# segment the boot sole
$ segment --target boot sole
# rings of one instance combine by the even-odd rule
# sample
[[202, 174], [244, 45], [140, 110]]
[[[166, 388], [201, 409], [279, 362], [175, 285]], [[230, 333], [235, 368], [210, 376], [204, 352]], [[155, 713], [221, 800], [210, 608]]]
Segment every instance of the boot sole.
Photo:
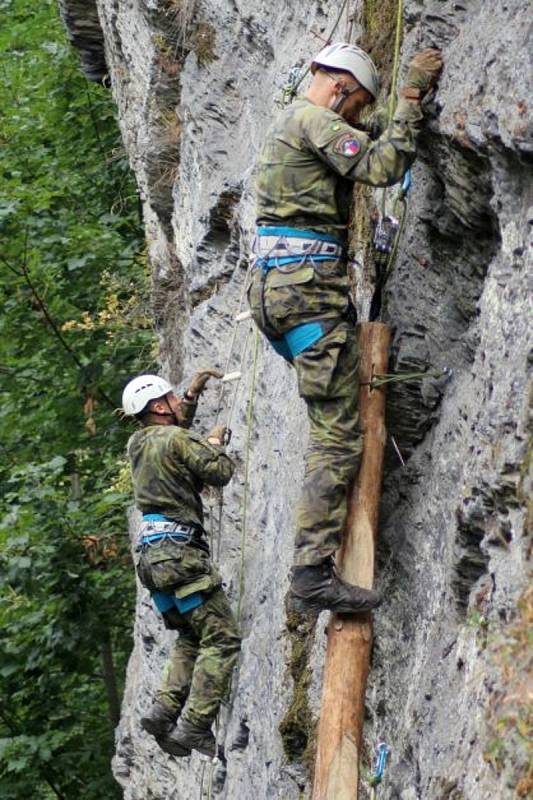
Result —
[[175, 747], [184, 751], [185, 751], [188, 756], [192, 750], [194, 750], [201, 754], [213, 759], [216, 755], [216, 740], [208, 744], [204, 744], [194, 741], [193, 737], [188, 737], [187, 744], [179, 742], [170, 737], [160, 737], [165, 743]]
[[207, 746], [205, 746], [192, 744], [192, 749], [207, 757], [212, 758], [216, 757], [216, 744], [214, 744], [208, 751]]
[[166, 753], [178, 758], [187, 757], [191, 755], [191, 750], [183, 747], [163, 736], [156, 736], [156, 740], [160, 748]]
[[381, 604], [381, 600], [370, 606], [359, 607], [336, 605], [319, 605], [295, 596], [290, 599], [288, 604], [291, 611], [304, 614], [318, 614], [324, 611], [330, 611], [334, 613], [351, 614], [357, 614], [366, 613], [375, 609]]

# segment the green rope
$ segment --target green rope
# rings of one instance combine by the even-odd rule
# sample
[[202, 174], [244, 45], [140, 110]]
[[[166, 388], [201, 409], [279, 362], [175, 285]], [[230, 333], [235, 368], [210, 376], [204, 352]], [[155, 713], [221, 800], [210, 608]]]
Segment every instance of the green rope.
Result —
[[388, 119], [389, 125], [392, 121], [396, 104], [396, 97], [398, 77], [402, 34], [403, 12], [403, 0], [398, 0], [395, 39], [393, 65], [391, 83], [389, 102], [389, 115]]
[[247, 423], [247, 429], [245, 449], [245, 457], [244, 480], [241, 521], [240, 561], [239, 588], [237, 610], [237, 620], [240, 622], [242, 600], [244, 592], [245, 570], [245, 558], [247, 527], [247, 517], [249, 473], [254, 404], [257, 369], [259, 345], [259, 330], [256, 330], [253, 358], [252, 373], [248, 404]]
[[208, 777], [207, 794], [207, 800], [212, 800], [212, 791], [214, 772], [214, 765], [215, 764], [211, 763]]
[[362, 383], [360, 385], [365, 386], [369, 386], [372, 388], [378, 388], [383, 385], [391, 383], [396, 383], [419, 380], [421, 381], [429, 377], [437, 378], [445, 374], [444, 371], [430, 370], [422, 372], [402, 372], [374, 375], [371, 381]]
[[[392, 123], [397, 100], [396, 96], [400, 57], [401, 41], [403, 17], [403, 0], [398, 0], [394, 49], [393, 65], [392, 70], [390, 92], [388, 106], [388, 126]], [[386, 189], [383, 189], [381, 210], [383, 216], [385, 215], [386, 193]]]
[[203, 796], [204, 779], [205, 773], [205, 769], [206, 765], [203, 761], [202, 766], [200, 780], [199, 800], [202, 800]]
[[[233, 416], [235, 410], [238, 393], [238, 389], [240, 382], [240, 377], [236, 382], [236, 386], [234, 391], [233, 398], [228, 415], [226, 423], [226, 427], [230, 430]], [[249, 340], [253, 329], [249, 326], [246, 336], [242, 351], [239, 367], [239, 372], [242, 377], [243, 368], [247, 353]]]

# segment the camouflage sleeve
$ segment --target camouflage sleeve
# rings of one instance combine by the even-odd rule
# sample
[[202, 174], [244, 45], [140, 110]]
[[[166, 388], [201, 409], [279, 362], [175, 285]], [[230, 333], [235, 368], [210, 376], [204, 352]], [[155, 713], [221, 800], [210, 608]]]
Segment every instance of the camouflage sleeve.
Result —
[[346, 122], [328, 112], [320, 119], [316, 113], [305, 131], [309, 147], [336, 172], [345, 178], [375, 186], [388, 186], [399, 182], [416, 157], [416, 140], [423, 115], [417, 104], [401, 99], [397, 105], [392, 122], [376, 141], [372, 141], [369, 135], [353, 128]]
[[231, 480], [235, 467], [234, 463], [221, 449], [209, 444], [197, 434], [190, 432], [184, 435], [177, 433], [173, 440], [173, 453], [177, 460], [182, 463], [197, 477], [206, 484], [216, 486], [224, 486]]
[[367, 132], [372, 140], [377, 139], [384, 131], [387, 127], [388, 123], [388, 113], [389, 115], [388, 105], [380, 106], [370, 113], [364, 121], [363, 129]]
[[180, 426], [187, 429], [191, 427], [198, 405], [197, 400], [196, 402], [187, 400], [185, 396], [183, 396], [179, 412], [179, 420]]

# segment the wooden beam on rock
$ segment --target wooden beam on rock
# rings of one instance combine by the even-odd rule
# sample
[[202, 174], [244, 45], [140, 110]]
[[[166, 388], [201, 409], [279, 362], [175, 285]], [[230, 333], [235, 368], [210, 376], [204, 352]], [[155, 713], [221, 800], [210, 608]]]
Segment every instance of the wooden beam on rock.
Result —
[[[332, 615], [328, 628], [328, 640], [318, 735], [313, 800], [357, 800], [366, 687], [372, 646], [372, 617], [370, 613], [357, 615]], [[384, 387], [374, 389], [369, 385], [374, 375], [387, 373], [390, 330], [385, 324], [373, 322], [359, 324], [360, 368], [360, 421], [365, 440], [360, 470], [351, 492], [343, 543], [337, 561], [339, 571], [346, 581], [372, 589], [384, 448], [386, 440]]]

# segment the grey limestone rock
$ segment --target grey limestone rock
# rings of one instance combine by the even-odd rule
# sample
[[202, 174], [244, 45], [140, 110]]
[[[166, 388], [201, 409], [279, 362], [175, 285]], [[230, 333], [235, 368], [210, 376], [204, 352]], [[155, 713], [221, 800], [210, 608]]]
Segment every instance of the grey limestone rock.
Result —
[[71, 43], [79, 53], [81, 70], [87, 79], [94, 82], [101, 82], [107, 77], [107, 67], [105, 58], [104, 39], [103, 32], [99, 21], [96, 0], [58, 0], [59, 9]]
[[[388, 456], [381, 511], [377, 584], [388, 600], [375, 616], [375, 642], [367, 698], [365, 761], [370, 766], [374, 744], [384, 739], [393, 750], [379, 797], [391, 800], [491, 800], [513, 798], [519, 762], [510, 757], [499, 771], [485, 758], [490, 738], [490, 715], [501, 679], [489, 641], [516, 616], [517, 601], [528, 583], [530, 546], [526, 505], [531, 438], [528, 404], [531, 331], [531, 230], [533, 223], [531, 106], [533, 102], [529, 3], [525, 0], [493, 1], [407, 0], [400, 77], [419, 46], [441, 46], [446, 66], [437, 95], [429, 106], [399, 258], [385, 294], [384, 318], [393, 328], [391, 371], [436, 371], [423, 381], [396, 383], [388, 392], [388, 426], [406, 463], [401, 467], [392, 447]], [[194, 369], [211, 364], [244, 372], [241, 382], [226, 386], [220, 418], [226, 419], [230, 409], [237, 474], [224, 493], [222, 524], [218, 531], [216, 496], [207, 507], [214, 543], [232, 602], [239, 602], [241, 553], [244, 565], [241, 619], [244, 641], [230, 704], [221, 715], [219, 738], [225, 743], [227, 762], [214, 772], [212, 795], [230, 800], [294, 800], [310, 796], [309, 755], [319, 702], [325, 643], [323, 619], [307, 630], [287, 618], [284, 601], [291, 558], [295, 503], [301, 480], [307, 422], [291, 371], [260, 339], [251, 441], [246, 529], [243, 534], [242, 508], [247, 417], [255, 338], [248, 322], [233, 324], [244, 288], [253, 222], [252, 170], [255, 157], [291, 69], [306, 64], [338, 16], [339, 3], [248, 0], [96, 0], [107, 62], [125, 143], [143, 202], [153, 277], [154, 316], [160, 338], [162, 371], [179, 387]], [[165, 755], [139, 727], [139, 715], [148, 705], [171, 639], [159, 622], [143, 589], [139, 592], [133, 647], [113, 768], [127, 800], [171, 800], [207, 797], [210, 769], [197, 755], [181, 762]], [[197, 428], [205, 431], [215, 420], [220, 390], [212, 385], [202, 402]], [[359, 312], [368, 308], [371, 283], [363, 274], [357, 290]], [[362, 2], [350, 4], [359, 22]]]

